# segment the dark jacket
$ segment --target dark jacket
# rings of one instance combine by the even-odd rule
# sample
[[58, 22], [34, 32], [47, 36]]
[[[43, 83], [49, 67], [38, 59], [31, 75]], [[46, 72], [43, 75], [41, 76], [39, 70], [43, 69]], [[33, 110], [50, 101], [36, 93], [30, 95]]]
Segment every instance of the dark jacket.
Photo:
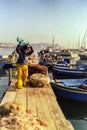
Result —
[[18, 58], [17, 63], [22, 65], [23, 64], [28, 64], [28, 58], [34, 51], [32, 46], [29, 47], [29, 51], [30, 52], [26, 53], [24, 51], [23, 45], [22, 48], [21, 46], [19, 50], [17, 50], [18, 55], [19, 54]]

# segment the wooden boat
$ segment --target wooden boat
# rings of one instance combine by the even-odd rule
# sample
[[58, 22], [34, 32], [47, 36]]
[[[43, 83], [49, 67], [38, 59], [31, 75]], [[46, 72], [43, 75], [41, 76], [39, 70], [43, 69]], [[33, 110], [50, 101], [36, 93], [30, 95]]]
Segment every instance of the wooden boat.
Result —
[[49, 59], [44, 60], [46, 59], [42, 60], [39, 60], [39, 64], [42, 65], [46, 66], [47, 68], [48, 66], [48, 70], [51, 71], [52, 71], [52, 69], [54, 65], [61, 66], [67, 66], [65, 65], [69, 63], [69, 59], [65, 58], [65, 59], [58, 60], [54, 59], [49, 60]]
[[3, 55], [0, 55], [0, 68], [2, 68], [8, 61], [8, 57], [4, 57]]
[[6, 72], [6, 70], [0, 68], [0, 75], [7, 73]]
[[0, 55], [0, 62], [3, 62], [8, 60], [9, 59], [8, 55]]
[[71, 56], [71, 52], [70, 54], [69, 50], [61, 50], [59, 53], [60, 56], [64, 56], [69, 57]]
[[2, 68], [4, 67], [2, 66], [0, 66], [0, 75], [7, 73], [6, 72], [6, 70]]
[[87, 65], [83, 66], [66, 66], [68, 65], [64, 66], [63, 65], [61, 66], [60, 64], [60, 67], [57, 63], [56, 65], [53, 65], [52, 71], [53, 77], [57, 77], [60, 78], [58, 77], [67, 78], [82, 78], [87, 77]]
[[[57, 80], [53, 80], [51, 81], [51, 85], [53, 89], [55, 94], [56, 94], [57, 98], [58, 96], [68, 99], [70, 99], [78, 101], [87, 102], [87, 79], [85, 78], [81, 79], [67, 79]], [[83, 85], [83, 89], [82, 87]]]
[[87, 60], [87, 51], [79, 53], [80, 60]]
[[[2, 61], [4, 62], [0, 62], [0, 75], [7, 73], [6, 72], [7, 64], [9, 64], [9, 62], [7, 61]], [[5, 66], [6, 66], [6, 67], [5, 68]], [[9, 66], [9, 68], [10, 68], [10, 67]]]
[[2, 68], [5, 64], [9, 62], [9, 57], [4, 55], [0, 55], [0, 68]]
[[0, 62], [6, 62], [7, 59], [0, 59]]
[[86, 65], [87, 67], [87, 60], [79, 60], [75, 63], [79, 66], [83, 66]]
[[47, 67], [49, 72], [52, 70], [53, 64], [52, 62], [40, 61], [39, 64], [42, 65], [46, 66]]
[[6, 71], [3, 67], [8, 63], [6, 61], [2, 61], [4, 62], [0, 62], [0, 74], [6, 73], [4, 72]]
[[0, 59], [0, 75], [7, 73], [6, 72], [6, 71], [3, 67], [8, 61], [6, 60], [8, 59]]
[[0, 62], [0, 67], [2, 67], [8, 62]]

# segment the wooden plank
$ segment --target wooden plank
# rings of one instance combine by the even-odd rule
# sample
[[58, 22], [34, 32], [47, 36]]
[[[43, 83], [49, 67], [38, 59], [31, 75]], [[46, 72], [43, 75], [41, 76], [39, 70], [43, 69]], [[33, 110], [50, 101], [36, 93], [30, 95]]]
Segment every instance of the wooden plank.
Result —
[[27, 98], [26, 95], [27, 97], [26, 92], [26, 88], [23, 87], [22, 89], [16, 89], [16, 93], [17, 93], [15, 101], [23, 104], [24, 108], [26, 109], [27, 106], [26, 102]]
[[[43, 92], [42, 91], [40, 92], [40, 99], [42, 104], [41, 104], [47, 120], [46, 120], [46, 123], [47, 123], [47, 130], [51, 130], [52, 129], [52, 130], [57, 130], [57, 128], [54, 121], [54, 119], [52, 118], [50, 111], [49, 111], [47, 100], [45, 99], [45, 95], [47, 95], [48, 94], [46, 90], [46, 93]], [[47, 89], [46, 89], [47, 90]], [[45, 120], [44, 121], [45, 121]]]
[[57, 130], [74, 130], [70, 122], [67, 120], [66, 119], [61, 110], [56, 100], [54, 99], [55, 100], [51, 102], [50, 100], [49, 102], [50, 96], [51, 95], [44, 95], [46, 96], [46, 100], [48, 104], [48, 107], [50, 111], [52, 118], [53, 118], [57, 128]]
[[45, 88], [31, 88], [29, 87], [25, 88], [23, 87], [22, 89], [18, 89], [17, 90], [16, 85], [17, 80], [12, 80], [11, 85], [10, 83], [10, 88], [16, 88], [15, 90], [16, 91], [10, 91], [8, 90], [5, 95], [0, 105], [5, 103], [7, 102], [16, 101], [23, 104], [24, 108], [27, 109], [29, 108], [32, 112], [32, 114], [40, 118], [47, 126], [46, 125], [46, 130], [74, 130], [70, 122], [67, 120], [66, 119], [62, 112], [58, 103], [57, 102], [56, 97], [51, 87]]
[[65, 119], [65, 117], [63, 113], [60, 108], [55, 95], [53, 91], [52, 88], [50, 88], [52, 91], [49, 91], [49, 93], [45, 95], [46, 103], [47, 101], [49, 107], [52, 103], [53, 107], [55, 105], [56, 106], [55, 109], [56, 111], [56, 108], [61, 115], [61, 117]]
[[55, 126], [55, 123], [53, 119], [51, 118], [50, 113], [47, 106], [45, 105], [47, 104], [44, 100], [44, 88], [40, 89], [40, 88], [35, 89], [37, 88], [34, 89], [34, 93], [35, 99], [34, 97], [36, 104], [37, 116], [47, 125], [46, 128], [46, 130], [57, 130]]
[[33, 115], [37, 116], [36, 103], [35, 95], [34, 92], [34, 88], [27, 88], [27, 93], [28, 97], [27, 101], [28, 99], [27, 106], [28, 104], [27, 108], [30, 109]]
[[37, 116], [46, 124], [47, 124], [46, 130], [64, 130], [62, 129], [69, 130], [73, 130], [73, 128], [70, 123], [70, 122], [65, 119], [65, 117], [62, 112], [59, 106], [58, 105], [55, 95], [52, 90], [51, 88], [29, 88], [27, 92], [28, 92], [28, 106], [32, 111], [35, 115], [35, 112]]
[[16, 96], [16, 92], [6, 92], [0, 104], [1, 105], [7, 102], [10, 102], [15, 101]]

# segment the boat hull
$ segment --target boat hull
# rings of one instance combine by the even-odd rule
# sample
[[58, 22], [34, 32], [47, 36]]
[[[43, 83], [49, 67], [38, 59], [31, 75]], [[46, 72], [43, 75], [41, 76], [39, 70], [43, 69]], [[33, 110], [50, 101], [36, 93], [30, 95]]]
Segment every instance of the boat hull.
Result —
[[85, 69], [83, 68], [78, 68], [80, 69], [76, 68], [63, 67], [61, 66], [62, 67], [57, 66], [53, 66], [52, 73], [54, 77], [58, 77], [71, 78], [82, 78], [87, 77], [87, 73]]
[[46, 66], [47, 67], [49, 72], [52, 70], [53, 64], [49, 62], [40, 61], [39, 64], [42, 65]]
[[87, 60], [87, 52], [85, 53], [83, 53], [79, 54], [80, 60]]
[[0, 75], [3, 74], [7, 73], [6, 72], [6, 70], [0, 68]]
[[70, 87], [65, 87], [62, 85], [52, 82], [51, 81], [51, 85], [54, 92], [57, 97], [59, 96], [64, 98], [73, 100], [78, 101], [87, 102], [87, 91], [81, 89], [75, 88], [77, 87], [73, 88], [72, 87], [68, 88]]

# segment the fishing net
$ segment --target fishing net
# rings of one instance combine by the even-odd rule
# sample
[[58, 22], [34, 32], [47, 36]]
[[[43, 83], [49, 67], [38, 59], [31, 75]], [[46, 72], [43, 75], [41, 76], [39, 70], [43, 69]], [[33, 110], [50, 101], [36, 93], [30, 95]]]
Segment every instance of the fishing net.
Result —
[[31, 86], [36, 87], [49, 87], [50, 83], [50, 78], [49, 77], [45, 75], [40, 73], [38, 73], [31, 75], [29, 78], [29, 82]]
[[14, 102], [14, 104], [12, 101], [11, 103], [7, 103], [1, 106], [0, 107], [0, 130], [20, 130], [18, 129], [23, 130], [46, 130], [46, 126], [48, 126], [42, 122], [39, 118], [34, 116], [29, 109], [26, 111], [24, 110], [23, 106], [19, 103]]

